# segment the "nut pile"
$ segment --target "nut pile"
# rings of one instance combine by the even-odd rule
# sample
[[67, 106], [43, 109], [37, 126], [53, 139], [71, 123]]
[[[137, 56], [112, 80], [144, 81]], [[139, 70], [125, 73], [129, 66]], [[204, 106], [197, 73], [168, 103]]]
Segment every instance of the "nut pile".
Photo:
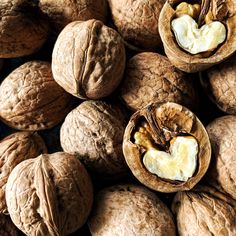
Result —
[[193, 236], [197, 235], [236, 236], [236, 61], [236, 4], [235, 0], [159, 0], [30, 0], [1, 0], [0, 5], [0, 199], [0, 236], [113, 236], [171, 236], [180, 235]]

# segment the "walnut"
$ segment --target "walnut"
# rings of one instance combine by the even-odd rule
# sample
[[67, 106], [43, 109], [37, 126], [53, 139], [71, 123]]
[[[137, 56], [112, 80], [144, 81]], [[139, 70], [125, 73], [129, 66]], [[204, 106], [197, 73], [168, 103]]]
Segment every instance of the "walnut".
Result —
[[190, 108], [196, 107], [196, 96], [194, 88], [191, 79], [184, 73], [176, 69], [169, 61], [166, 57], [156, 53], [147, 52], [137, 54], [128, 61], [126, 68], [125, 77], [122, 84], [121, 89], [121, 96], [127, 106], [133, 110], [138, 110], [145, 106], [150, 102], [166, 102], [170, 101], [178, 103], [185, 105]]
[[101, 101], [85, 101], [67, 115], [63, 124], [62, 124], [60, 136], [61, 144], [64, 151], [69, 153], [76, 154], [80, 160], [82, 160], [84, 164], [96, 174], [105, 177], [116, 177], [127, 172], [127, 168], [122, 151], [122, 144], [123, 136], [126, 124], [125, 117], [120, 108], [117, 104], [113, 104]]
[[24, 64], [16, 69], [5, 78], [0, 87], [0, 116], [2, 121], [11, 127], [22, 130], [38, 130], [50, 128], [56, 125], [63, 119], [70, 109], [71, 96], [68, 94], [53, 80], [50, 63], [41, 61], [32, 61]]
[[61, 152], [50, 154], [44, 154], [32, 159], [26, 160], [17, 165], [10, 174], [6, 187], [6, 199], [8, 210], [12, 220], [17, 227], [27, 235], [36, 235], [65, 236], [75, 231], [85, 223], [91, 208], [93, 196], [92, 183], [86, 170], [82, 164], [72, 155]]
[[19, 0], [2, 0], [0, 3], [0, 42], [0, 58], [9, 58], [23, 56], [31, 54], [39, 50], [46, 40], [49, 28], [47, 22], [43, 19], [42, 15], [37, 6], [37, 1]]
[[144, 187], [137, 185], [130, 185], [117, 185], [103, 189], [99, 192], [95, 198], [95, 204], [88, 223], [92, 236], [129, 235], [129, 236], [140, 235], [151, 235], [160, 236], [162, 235], [175, 236], [175, 227], [171, 213], [169, 210], [156, 195]]
[[222, 191], [227, 193], [236, 200], [235, 184], [236, 178], [236, 161], [235, 157], [236, 153], [236, 116], [228, 116], [224, 116], [216, 119], [209, 124], [208, 123], [207, 129], [211, 143], [213, 152], [212, 161], [208, 172], [207, 173], [207, 180], [209, 184]]
[[143, 108], [132, 115], [126, 128], [123, 141], [123, 150], [126, 161], [133, 174], [141, 183], [154, 190], [162, 192], [173, 192], [192, 189], [196, 185], [206, 172], [210, 162], [211, 156], [211, 148], [209, 139], [206, 130], [197, 117], [188, 109], [178, 104], [177, 103], [152, 103]]
[[3, 236], [17, 236], [19, 235], [18, 232], [17, 228], [15, 226], [12, 222], [9, 216], [6, 216], [2, 214], [0, 214], [0, 235]]
[[60, 34], [55, 44], [52, 57], [52, 69], [54, 78], [58, 84], [64, 88], [68, 92], [75, 96], [83, 99], [87, 98], [92, 99], [98, 99], [110, 95], [118, 85], [122, 78], [125, 65], [125, 52], [124, 45], [120, 36], [116, 31], [104, 25], [101, 21], [95, 20], [90, 20], [86, 21], [79, 21], [73, 22], [66, 26]]

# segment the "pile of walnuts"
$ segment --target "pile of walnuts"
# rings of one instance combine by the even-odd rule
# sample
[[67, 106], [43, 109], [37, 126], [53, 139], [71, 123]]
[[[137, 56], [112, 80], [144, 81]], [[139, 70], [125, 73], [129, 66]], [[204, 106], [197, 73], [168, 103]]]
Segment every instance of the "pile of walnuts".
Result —
[[164, 0], [30, 0], [1, 0], [0, 5], [0, 199], [0, 236], [68, 236], [164, 236], [194, 236], [198, 235], [231, 236], [236, 235], [236, 60], [234, 55], [236, 48], [236, 3], [232, 0], [198, 0], [194, 1]]

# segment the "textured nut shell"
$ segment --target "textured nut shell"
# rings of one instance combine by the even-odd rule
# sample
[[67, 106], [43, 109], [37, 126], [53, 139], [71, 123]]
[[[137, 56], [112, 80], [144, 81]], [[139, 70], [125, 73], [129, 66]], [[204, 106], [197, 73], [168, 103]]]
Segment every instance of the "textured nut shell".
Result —
[[0, 19], [1, 17], [0, 26], [0, 57], [5, 58], [17, 57], [31, 54], [39, 50], [47, 38], [48, 28], [47, 22], [43, 19], [41, 14], [34, 1], [22, 0], [0, 0]]
[[205, 58], [198, 54], [194, 55], [189, 54], [181, 49], [176, 42], [175, 37], [171, 29], [171, 22], [174, 16], [175, 12], [173, 6], [182, 1], [176, 0], [167, 0], [162, 9], [160, 14], [159, 23], [159, 32], [164, 46], [165, 52], [172, 64], [181, 70], [188, 72], [195, 72], [204, 70], [216, 64], [217, 64], [231, 56], [236, 50], [236, 27], [235, 29], [236, 21], [236, 0], [226, 0], [227, 8], [229, 17], [225, 21], [221, 22], [224, 23], [227, 29], [227, 37], [224, 43], [210, 56]]
[[236, 193], [235, 189], [236, 179], [236, 116], [225, 116], [216, 119], [210, 123], [207, 127], [208, 134], [211, 142], [213, 155], [211, 164], [208, 172], [207, 173], [207, 179], [210, 185], [214, 186], [220, 190], [222, 190], [230, 195], [236, 200]]
[[75, 231], [85, 223], [91, 208], [93, 196], [91, 182], [86, 170], [82, 164], [73, 156], [62, 152], [58, 152], [50, 155], [45, 154], [33, 159], [26, 160], [17, 165], [11, 173], [8, 180], [6, 188], [6, 199], [9, 212], [12, 220], [17, 227], [27, 235], [36, 235], [65, 236]]
[[47, 153], [47, 149], [43, 140], [37, 133], [25, 132], [18, 132], [4, 138], [0, 143], [0, 213], [7, 213], [7, 208], [5, 198], [5, 189], [8, 177], [16, 165], [23, 161], [27, 159], [34, 158], [38, 156], [43, 153]]
[[82, 103], [75, 109], [68, 114], [61, 128], [60, 138], [62, 147], [64, 151], [73, 154], [77, 154], [78, 158], [83, 161], [83, 163], [95, 173], [105, 177], [121, 175], [127, 171], [127, 168], [122, 151], [122, 141], [126, 123], [125, 118], [120, 109], [117, 105], [99, 101], [86, 101]]
[[189, 108], [195, 107], [196, 103], [196, 96], [191, 79], [192, 78], [188, 78], [186, 74], [176, 69], [169, 61], [166, 57], [156, 53], [146, 52], [144, 53], [140, 53], [131, 58], [128, 62], [126, 68], [125, 77], [122, 84], [121, 91], [121, 96], [127, 106], [133, 110], [138, 110], [145, 106], [151, 102], [175, 102], [180, 104], [185, 105]]
[[209, 236], [215, 235], [216, 236], [220, 235], [223, 236], [232, 236], [236, 235], [236, 226], [235, 222], [236, 212], [234, 207], [227, 203], [210, 194], [198, 192], [179, 192], [175, 197], [172, 207], [173, 210], [177, 216], [177, 223], [179, 234], [181, 236], [196, 236], [200, 235]]
[[[123, 142], [123, 151], [127, 164], [136, 178], [144, 185], [154, 190], [162, 192], [173, 192], [187, 190], [191, 189], [197, 184], [207, 171], [211, 157], [211, 145], [206, 131], [204, 127], [197, 117], [189, 110], [179, 104], [168, 102], [169, 103], [160, 104], [156, 103], [150, 104], [132, 115], [125, 131]], [[137, 124], [138, 119], [141, 117], [145, 117], [149, 109], [154, 109], [155, 118], [161, 127], [173, 131], [183, 131], [193, 136], [197, 140], [199, 152], [198, 153], [198, 166], [193, 176], [184, 182], [174, 181], [169, 181], [159, 177], [149, 172], [143, 165], [141, 155], [141, 150], [137, 145], [133, 143], [132, 138], [133, 132]]]
[[11, 127], [22, 130], [38, 130], [50, 128], [59, 123], [66, 115], [70, 109], [71, 96], [62, 89], [53, 79], [51, 69], [50, 63], [41, 61], [32, 61], [24, 64], [13, 71], [9, 76], [5, 78], [0, 87], [0, 116], [2, 121]]
[[161, 0], [157, 1], [153, 0], [146, 1], [140, 0], [137, 1], [133, 0], [108, 0], [109, 5], [111, 10], [112, 17], [115, 25], [120, 33], [126, 41], [130, 43], [143, 48], [150, 49], [158, 47], [162, 45], [160, 37], [158, 30], [158, 20], [161, 9], [163, 7], [165, 0]]
[[59, 31], [64, 28], [67, 24], [73, 21], [79, 20], [83, 21], [91, 19], [95, 19], [100, 20], [104, 22], [106, 21], [107, 11], [107, 2], [104, 0], [82, 0], [84, 1], [79, 0], [73, 1], [75, 0], [40, 0], [40, 1], [39, 5], [42, 10], [49, 18], [53, 26], [54, 30]]
[[120, 82], [122, 78], [125, 65], [125, 49], [121, 38], [116, 31], [104, 25], [101, 21], [95, 20], [89, 20], [84, 22], [80, 21], [73, 22], [66, 26], [60, 34], [55, 44], [52, 57], [52, 69], [54, 78], [58, 84], [64, 88], [68, 92], [77, 97], [82, 98], [98, 99], [110, 95]]
[[16, 227], [15, 226], [12, 222], [9, 216], [6, 216], [2, 214], [0, 214], [0, 235], [3, 236], [18, 236], [18, 232]]
[[142, 186], [128, 185], [117, 185], [101, 190], [95, 198], [95, 204], [88, 223], [92, 236], [108, 236], [112, 235], [121, 236], [126, 235], [132, 236], [141, 235], [160, 236], [164, 235], [173, 236], [175, 235], [175, 227], [172, 216], [169, 210], [156, 195]]

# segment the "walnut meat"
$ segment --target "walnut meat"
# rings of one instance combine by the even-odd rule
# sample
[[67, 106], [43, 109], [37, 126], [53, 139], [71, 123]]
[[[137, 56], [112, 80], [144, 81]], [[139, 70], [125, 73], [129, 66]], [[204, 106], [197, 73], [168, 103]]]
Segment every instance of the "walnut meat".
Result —
[[95, 20], [89, 20], [87, 21], [79, 21], [73, 22], [66, 26], [60, 34], [55, 44], [52, 57], [52, 69], [54, 78], [58, 84], [64, 88], [68, 92], [77, 97], [84, 99], [98, 99], [110, 95], [118, 85], [122, 78], [125, 65], [125, 49], [121, 38], [116, 31], [104, 25], [101, 21]]
[[12, 220], [17, 227], [27, 235], [34, 235], [43, 236], [47, 235], [54, 236], [65, 236], [75, 231], [85, 223], [91, 208], [93, 196], [92, 183], [86, 170], [82, 164], [72, 155], [60, 152], [49, 155], [45, 154], [32, 159], [26, 160], [17, 165], [11, 173], [6, 186], [6, 199], [8, 210]]
[[143, 53], [140, 53], [131, 58], [128, 62], [126, 68], [125, 77], [122, 84], [121, 89], [121, 96], [126, 105], [133, 110], [138, 110], [145, 106], [151, 102], [166, 102], [170, 101], [185, 105], [190, 108], [194, 108], [196, 105], [196, 96], [191, 79], [186, 76], [186, 74], [176, 69], [170, 62], [166, 57], [156, 53], [147, 52]]
[[6, 216], [2, 214], [0, 214], [0, 235], [3, 236], [19, 236], [18, 231], [16, 227], [12, 222], [9, 216]]
[[109, 177], [110, 176], [115, 177], [124, 174], [128, 169], [126, 165], [122, 151], [122, 141], [126, 123], [124, 115], [118, 105], [108, 103], [101, 101], [86, 101], [82, 103], [75, 109], [68, 114], [61, 128], [60, 137], [62, 147], [65, 152], [76, 154], [81, 161], [90, 169], [92, 170], [94, 174], [99, 174], [99, 176]]
[[95, 199], [95, 204], [88, 223], [92, 236], [106, 236], [115, 235], [120, 236], [127, 235], [131, 236], [140, 235], [148, 235], [163, 236], [161, 235], [175, 236], [175, 227], [171, 213], [167, 207], [161, 201], [156, 195], [142, 186], [134, 185], [117, 185], [104, 189], [98, 193]]
[[41, 61], [32, 61], [24, 64], [16, 69], [5, 78], [0, 87], [0, 116], [2, 121], [11, 127], [22, 130], [40, 130], [50, 128], [59, 123], [66, 115], [70, 109], [71, 96], [62, 89], [54, 80], [52, 76], [51, 67], [50, 63]]
[[0, 26], [0, 58], [9, 58], [23, 56], [31, 54], [35, 52], [40, 49], [44, 42], [46, 41], [49, 27], [39, 10], [36, 1], [20, 0], [2, 0], [0, 3], [0, 19], [1, 17]]

